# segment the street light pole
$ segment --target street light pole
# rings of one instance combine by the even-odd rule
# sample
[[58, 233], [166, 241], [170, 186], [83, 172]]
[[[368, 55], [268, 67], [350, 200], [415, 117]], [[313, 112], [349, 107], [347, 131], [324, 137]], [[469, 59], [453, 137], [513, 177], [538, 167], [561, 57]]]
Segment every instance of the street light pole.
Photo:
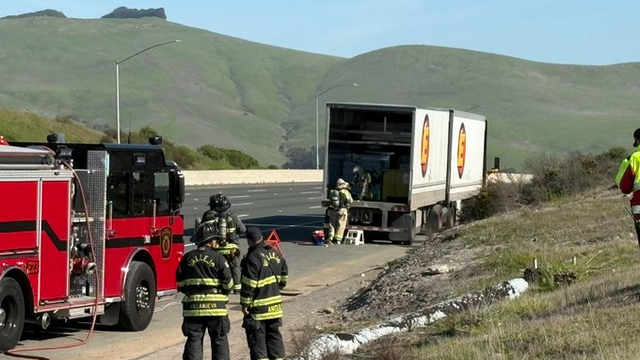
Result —
[[335, 88], [343, 86], [353, 86], [357, 87], [360, 85], [356, 83], [345, 83], [334, 85], [328, 88], [323, 91], [316, 94], [315, 99], [315, 124], [316, 146], [316, 170], [320, 169], [319, 168], [319, 111], [319, 97], [324, 94]]
[[117, 123], [117, 129], [116, 127], [117, 135], [117, 143], [119, 144], [121, 143], [120, 134], [120, 92], [119, 69], [119, 65], [124, 62], [144, 52], [153, 48], [174, 43], [178, 43], [183, 41], [178, 39], [179, 40], [174, 40], [156, 44], [148, 47], [133, 54], [121, 60], [115, 62], [116, 66], [115, 65], [116, 75], [116, 101]]

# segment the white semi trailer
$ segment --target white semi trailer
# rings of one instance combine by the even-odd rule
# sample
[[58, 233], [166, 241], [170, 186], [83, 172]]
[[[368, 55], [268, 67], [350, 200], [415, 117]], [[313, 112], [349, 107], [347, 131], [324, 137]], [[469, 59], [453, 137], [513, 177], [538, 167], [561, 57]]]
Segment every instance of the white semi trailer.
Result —
[[[365, 239], [385, 239], [412, 245], [416, 235], [425, 225], [435, 232], [441, 227], [454, 225], [460, 202], [478, 194], [484, 182], [486, 171], [485, 164], [487, 123], [485, 116], [451, 109], [423, 108], [412, 106], [354, 103], [327, 103], [327, 128], [323, 182], [324, 192], [323, 206], [328, 206], [329, 189], [334, 188], [338, 177], [354, 183], [352, 189], [354, 201], [349, 211], [349, 229], [365, 231]], [[373, 192], [367, 199], [360, 197], [361, 189], [355, 181], [353, 169], [358, 165], [371, 175]]]

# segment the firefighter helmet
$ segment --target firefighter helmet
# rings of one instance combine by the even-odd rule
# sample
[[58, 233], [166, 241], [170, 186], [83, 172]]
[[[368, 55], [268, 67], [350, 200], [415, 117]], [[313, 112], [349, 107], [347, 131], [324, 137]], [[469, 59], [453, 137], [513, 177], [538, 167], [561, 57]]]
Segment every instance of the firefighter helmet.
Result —
[[344, 180], [341, 178], [339, 178], [336, 183], [336, 189], [347, 189], [348, 187], [348, 183]]
[[219, 194], [212, 195], [209, 200], [209, 204], [210, 208], [219, 213], [227, 211], [231, 206], [231, 204], [227, 197], [221, 194], [221, 193], [217, 193]]
[[205, 242], [210, 241], [216, 240], [216, 241], [220, 239], [220, 235], [217, 227], [212, 224], [205, 222], [200, 225], [196, 230], [194, 235], [190, 239], [191, 242], [197, 245], [199, 245]]

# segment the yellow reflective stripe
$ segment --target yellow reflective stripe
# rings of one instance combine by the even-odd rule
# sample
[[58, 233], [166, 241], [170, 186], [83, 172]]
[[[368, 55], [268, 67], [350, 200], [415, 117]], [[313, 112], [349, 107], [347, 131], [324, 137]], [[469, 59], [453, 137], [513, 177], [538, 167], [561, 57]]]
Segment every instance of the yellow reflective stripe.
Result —
[[185, 303], [194, 302], [224, 302], [228, 301], [228, 296], [223, 294], [194, 294], [190, 295], [186, 295], [181, 302]]
[[251, 303], [251, 297], [240, 297], [240, 302], [242, 305], [249, 306]]
[[235, 287], [233, 280], [231, 281], [227, 284], [222, 284], [223, 288], [227, 290], [231, 289]]
[[228, 314], [227, 309], [209, 309], [205, 310], [183, 310], [183, 315], [184, 317], [191, 316], [225, 316]]
[[228, 244], [222, 247], [218, 247], [218, 251], [222, 250], [231, 249], [236, 249], [240, 247], [237, 244], [233, 243], [226, 243]]
[[280, 318], [284, 315], [281, 309], [280, 311], [278, 311], [267, 313], [256, 314], [252, 314], [252, 317], [257, 320], [267, 320], [271, 319]]
[[286, 281], [284, 282], [288, 281], [288, 277], [287, 275], [284, 275], [280, 276], [280, 281]]
[[188, 279], [178, 282], [178, 287], [190, 286], [195, 285], [201, 285], [216, 286], [220, 285], [220, 281], [219, 279], [209, 278], [198, 278], [194, 279]]
[[241, 278], [241, 283], [244, 284], [245, 284], [252, 288], [256, 288], [258, 284], [258, 281], [250, 279], [250, 278], [243, 276]]
[[251, 307], [266, 306], [275, 304], [280, 303], [282, 303], [282, 299], [281, 295], [271, 297], [262, 299], [257, 299], [252, 302]]
[[257, 281], [255, 287], [263, 287], [272, 284], [278, 283], [276, 276], [272, 275], [262, 280]]
[[241, 290], [241, 284], [234, 284], [233, 287], [234, 290]]

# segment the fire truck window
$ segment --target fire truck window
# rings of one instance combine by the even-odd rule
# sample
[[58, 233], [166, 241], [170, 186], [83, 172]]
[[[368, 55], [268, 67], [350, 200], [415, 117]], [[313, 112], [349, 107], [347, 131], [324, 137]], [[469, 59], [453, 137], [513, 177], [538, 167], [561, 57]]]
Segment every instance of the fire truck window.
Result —
[[133, 200], [132, 209], [133, 215], [140, 215], [144, 214], [145, 210], [145, 202], [146, 198], [145, 193], [145, 177], [143, 172], [133, 172], [133, 182], [132, 186], [133, 196]]
[[154, 192], [154, 198], [156, 202], [157, 210], [158, 215], [165, 215], [170, 213], [169, 201], [170, 197], [169, 184], [169, 173], [165, 172], [159, 172], [155, 173]]
[[116, 217], [127, 216], [127, 200], [128, 196], [127, 194], [128, 172], [118, 172], [116, 173], [111, 173], [109, 177], [107, 193], [107, 200], [112, 201], [113, 207], [113, 216]]

